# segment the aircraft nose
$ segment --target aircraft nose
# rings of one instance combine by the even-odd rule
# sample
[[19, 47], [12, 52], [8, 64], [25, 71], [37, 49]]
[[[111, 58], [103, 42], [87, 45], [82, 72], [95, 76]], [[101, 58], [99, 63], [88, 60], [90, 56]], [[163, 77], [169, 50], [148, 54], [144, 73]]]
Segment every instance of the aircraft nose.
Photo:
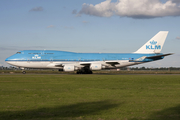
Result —
[[11, 65], [16, 66], [16, 65], [13, 61], [12, 57], [11, 56], [7, 58], [6, 57], [5, 62]]
[[9, 57], [5, 59], [6, 62], [10, 60]]
[[7, 58], [6, 57], [5, 62], [7, 62], [13, 60], [13, 58], [15, 57], [11, 56]]

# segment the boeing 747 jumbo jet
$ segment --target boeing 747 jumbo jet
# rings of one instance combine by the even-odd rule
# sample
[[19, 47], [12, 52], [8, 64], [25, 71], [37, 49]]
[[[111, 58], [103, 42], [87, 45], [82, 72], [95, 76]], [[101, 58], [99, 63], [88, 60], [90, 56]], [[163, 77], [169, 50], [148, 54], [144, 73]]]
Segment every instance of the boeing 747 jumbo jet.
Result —
[[67, 72], [72, 71], [77, 71], [77, 74], [92, 74], [92, 71], [106, 69], [115, 69], [127, 66], [136, 65], [138, 64], [150, 62], [163, 59], [165, 55], [166, 56], [171, 55], [171, 53], [167, 54], [164, 54], [160, 53], [168, 33], [168, 31], [161, 31], [158, 33], [139, 49], [136, 52], [132, 53], [83, 53], [67, 52], [63, 51], [45, 50], [27, 50], [19, 51], [15, 54], [9, 57], [5, 60], [8, 64], [19, 67], [22, 69], [24, 74], [25, 74], [24, 68], [33, 68], [46, 69], [44, 68], [57, 69], [62, 70]]

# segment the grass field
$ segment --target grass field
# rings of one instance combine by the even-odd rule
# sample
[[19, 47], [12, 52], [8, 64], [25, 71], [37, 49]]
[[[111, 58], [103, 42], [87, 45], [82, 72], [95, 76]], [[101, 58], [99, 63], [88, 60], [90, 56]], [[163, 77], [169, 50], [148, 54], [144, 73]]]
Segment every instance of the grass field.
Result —
[[[131, 70], [129, 71], [125, 70], [117, 71], [107, 70], [103, 70], [101, 71], [93, 71], [93, 73], [98, 74], [180, 74], [180, 70], [134, 70], [136, 71]], [[55, 71], [50, 70], [46, 69], [48, 70], [29, 70], [25, 71], [29, 74], [29, 73], [34, 74], [68, 74], [66, 73], [71, 74], [76, 74], [76, 71], [72, 72], [66, 72], [54, 70]], [[13, 74], [18, 73], [22, 73], [22, 70], [0, 70], [0, 74], [9, 73]]]
[[38, 119], [46, 120], [63, 119], [72, 120], [70, 119], [79, 120], [83, 119], [90, 120], [142, 120], [140, 119], [149, 120], [153, 119], [156, 120], [180, 120], [180, 75], [152, 75], [100, 75], [96, 74], [92, 75], [77, 75], [69, 74], [71, 75], [56, 74], [52, 75], [40, 74], [28, 74], [24, 75], [18, 74], [0, 74], [0, 120], [20, 120], [18, 119], [25, 120], [40, 120]]

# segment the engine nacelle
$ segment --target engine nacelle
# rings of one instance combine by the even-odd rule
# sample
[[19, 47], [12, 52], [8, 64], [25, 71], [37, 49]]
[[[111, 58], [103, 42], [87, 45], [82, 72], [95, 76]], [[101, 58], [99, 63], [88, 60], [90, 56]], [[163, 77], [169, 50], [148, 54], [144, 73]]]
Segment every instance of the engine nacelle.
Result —
[[65, 65], [63, 68], [64, 71], [66, 72], [70, 72], [75, 70], [75, 66], [71, 65]]
[[91, 70], [101, 70], [102, 68], [102, 64], [91, 64], [90, 67]]

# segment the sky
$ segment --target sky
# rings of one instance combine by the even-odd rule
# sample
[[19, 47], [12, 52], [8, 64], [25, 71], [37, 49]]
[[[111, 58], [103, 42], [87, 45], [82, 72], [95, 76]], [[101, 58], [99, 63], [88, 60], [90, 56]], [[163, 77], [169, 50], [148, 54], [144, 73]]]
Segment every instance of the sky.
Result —
[[180, 52], [179, 48], [180, 42], [180, 0], [75, 0], [10, 0], [1, 0], [0, 3], [0, 66], [8, 66], [5, 61], [6, 58], [21, 50], [58, 50], [76, 52], [99, 53], [129, 53], [134, 52], [160, 31], [170, 31], [161, 52], [164, 53], [175, 53], [173, 55], [166, 57], [162, 60], [154, 62], [142, 64], [133, 67], [180, 67]]

